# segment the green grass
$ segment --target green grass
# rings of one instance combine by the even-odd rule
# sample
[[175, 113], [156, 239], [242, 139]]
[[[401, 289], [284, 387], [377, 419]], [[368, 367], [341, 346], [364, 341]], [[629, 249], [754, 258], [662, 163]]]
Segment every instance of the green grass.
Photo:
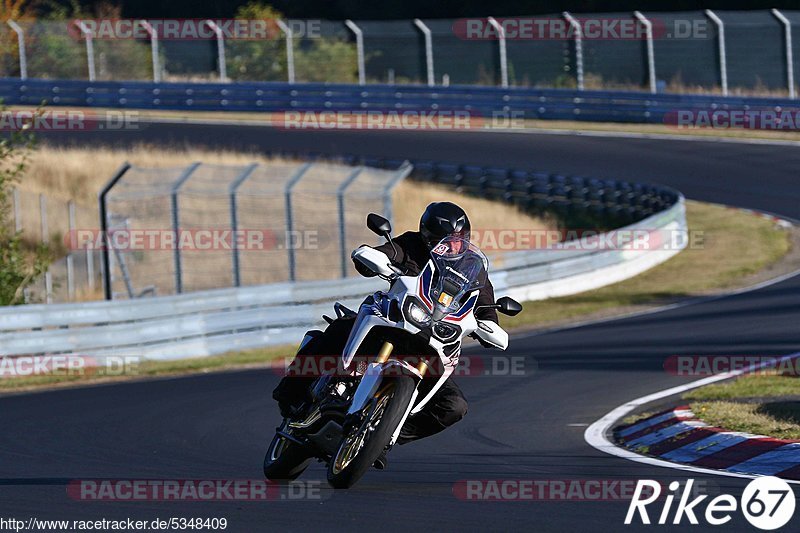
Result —
[[734, 380], [702, 387], [685, 393], [682, 398], [691, 401], [690, 406], [694, 414], [711, 425], [734, 431], [740, 431], [771, 436], [777, 438], [800, 439], [800, 401], [793, 401], [800, 398], [800, 377], [793, 375], [782, 375], [773, 372], [768, 374], [752, 374], [740, 377]]
[[743, 376], [734, 380], [710, 385], [689, 391], [683, 395], [684, 399], [696, 401], [710, 401], [749, 398], [775, 398], [796, 395], [800, 396], [800, 378], [791, 375], [757, 374]]
[[694, 402], [691, 407], [694, 414], [710, 425], [732, 431], [748, 432], [754, 434], [786, 439], [800, 439], [800, 402], [790, 402], [748, 403], [725, 401]]
[[723, 206], [687, 201], [687, 221], [690, 231], [703, 231], [704, 246], [685, 250], [666, 262], [633, 278], [605, 287], [576, 295], [526, 303], [523, 312], [515, 317], [501, 317], [501, 325], [509, 329], [544, 325], [566, 320], [578, 319], [590, 314], [613, 309], [627, 309], [673, 301], [677, 299], [705, 294], [711, 291], [735, 287], [742, 279], [777, 261], [787, 253], [790, 247], [789, 234], [769, 220]]

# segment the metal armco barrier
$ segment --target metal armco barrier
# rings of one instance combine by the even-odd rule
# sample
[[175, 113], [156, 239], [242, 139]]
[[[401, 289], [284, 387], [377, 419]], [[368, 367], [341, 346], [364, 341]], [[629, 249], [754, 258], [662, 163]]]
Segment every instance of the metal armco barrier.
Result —
[[[349, 278], [345, 280], [286, 283], [198, 292], [181, 295], [106, 302], [46, 305], [42, 304], [0, 309], [0, 343], [3, 355], [15, 355], [49, 353], [74, 353], [90, 355], [128, 354], [154, 359], [168, 359], [193, 357], [261, 346], [296, 343], [305, 330], [320, 325], [322, 313], [331, 311], [333, 302], [337, 300], [355, 307], [365, 295], [384, 286], [380, 279]], [[491, 274], [498, 295], [508, 294], [526, 300], [571, 294], [626, 279], [666, 260], [685, 246], [685, 242], [679, 245], [656, 250], [580, 249], [565, 251], [522, 251], [509, 254], [502, 265], [496, 265]], [[685, 208], [682, 196], [676, 194], [674, 203], [668, 208], [625, 228], [653, 231], [681, 232], [686, 230]]]
[[780, 110], [793, 107], [796, 101], [785, 98], [757, 98], [710, 95], [654, 94], [648, 92], [513, 88], [470, 86], [431, 87], [422, 86], [262, 83], [201, 83], [92, 82], [72, 80], [16, 79], [2, 78], [0, 82], [0, 99], [7, 105], [30, 105], [73, 106], [107, 108], [220, 111], [252, 111], [275, 112], [292, 111], [437, 111], [468, 110], [485, 122], [515, 119], [540, 119], [673, 124], [679, 111], [743, 110], [752, 109]]

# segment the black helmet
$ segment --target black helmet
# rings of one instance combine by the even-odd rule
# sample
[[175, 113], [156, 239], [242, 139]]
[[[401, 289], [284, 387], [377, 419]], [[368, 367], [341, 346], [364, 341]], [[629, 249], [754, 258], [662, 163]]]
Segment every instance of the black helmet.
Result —
[[431, 248], [448, 235], [454, 235], [469, 240], [471, 227], [468, 216], [462, 208], [451, 202], [436, 202], [428, 205], [420, 220], [419, 230], [425, 243]]

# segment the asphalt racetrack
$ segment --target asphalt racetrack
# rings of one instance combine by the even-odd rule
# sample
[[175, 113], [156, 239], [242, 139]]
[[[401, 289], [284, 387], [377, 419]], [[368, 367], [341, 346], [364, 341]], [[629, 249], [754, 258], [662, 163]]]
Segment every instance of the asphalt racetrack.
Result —
[[[454, 496], [453, 485], [462, 480], [506, 479], [623, 481], [648, 478], [667, 482], [692, 478], [714, 492], [727, 492], [738, 498], [748, 480], [655, 467], [605, 455], [584, 442], [585, 427], [619, 405], [643, 395], [689, 381], [664, 372], [664, 358], [678, 354], [789, 354], [799, 347], [800, 276], [761, 289], [647, 315], [536, 335], [514, 335], [507, 354], [525, 356], [525, 376], [463, 377], [458, 381], [471, 405], [466, 419], [444, 433], [391, 451], [389, 470], [369, 472], [353, 490], [334, 493], [325, 488], [323, 467], [314, 464], [302, 479], [322, 481], [321, 499], [217, 502], [87, 502], [68, 498], [66, 487], [74, 479], [260, 479], [264, 450], [280, 418], [269, 394], [279, 377], [272, 371], [259, 370], [65, 390], [0, 398], [1, 453], [0, 517], [64, 519], [206, 517], [226, 517], [231, 531], [379, 530], [384, 531], [456, 530], [600, 531], [677, 530], [688, 526], [623, 526], [628, 501], [465, 501]], [[519, 166], [553, 171], [663, 183], [677, 188], [689, 198], [756, 208], [800, 219], [800, 185], [797, 178], [800, 146], [530, 133], [362, 132], [280, 131], [265, 127], [180, 124], [151, 124], [139, 131], [47, 134], [44, 141], [55, 143], [185, 143], [244, 149], [308, 149], [326, 153], [349, 153], [397, 158], [412, 157]], [[753, 531], [739, 512], [735, 514], [725, 531]], [[470, 349], [468, 355], [484, 354], [482, 350]]]

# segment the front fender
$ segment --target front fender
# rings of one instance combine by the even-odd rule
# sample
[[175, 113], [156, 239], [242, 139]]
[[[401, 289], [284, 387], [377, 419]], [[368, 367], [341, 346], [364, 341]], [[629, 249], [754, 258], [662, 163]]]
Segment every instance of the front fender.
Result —
[[[347, 414], [353, 414], [361, 411], [380, 388], [385, 379], [390, 379], [402, 375], [406, 375], [421, 380], [422, 376], [418, 370], [406, 362], [395, 360], [389, 360], [383, 363], [373, 363], [369, 364], [366, 371], [361, 379], [355, 393]], [[411, 403], [413, 405], [416, 394], [416, 390]]]

